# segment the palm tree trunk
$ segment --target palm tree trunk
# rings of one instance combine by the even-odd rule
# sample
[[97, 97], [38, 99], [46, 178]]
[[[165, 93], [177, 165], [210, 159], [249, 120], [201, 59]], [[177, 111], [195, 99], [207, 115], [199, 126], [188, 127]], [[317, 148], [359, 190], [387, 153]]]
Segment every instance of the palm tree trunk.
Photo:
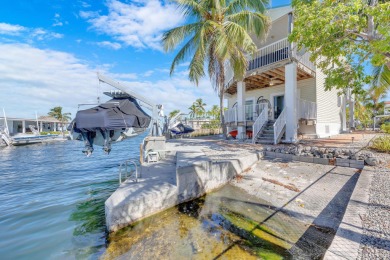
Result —
[[226, 139], [227, 137], [227, 130], [225, 125], [224, 114], [224, 106], [223, 102], [224, 98], [224, 92], [225, 74], [224, 62], [219, 62], [220, 64], [219, 68], [220, 68], [218, 83], [219, 87], [220, 109], [220, 117], [222, 130], [223, 134], [223, 138]]

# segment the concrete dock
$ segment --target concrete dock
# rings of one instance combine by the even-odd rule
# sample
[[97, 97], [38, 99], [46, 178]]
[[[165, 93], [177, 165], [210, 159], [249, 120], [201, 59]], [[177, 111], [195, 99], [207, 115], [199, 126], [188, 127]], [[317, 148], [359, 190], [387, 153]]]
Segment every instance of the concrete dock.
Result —
[[225, 154], [221, 157], [217, 157], [208, 155], [206, 150], [210, 147], [218, 148], [214, 141], [204, 141], [197, 140], [185, 139], [178, 141], [174, 140], [167, 142], [166, 147], [167, 152], [165, 158], [159, 162], [142, 165], [141, 170], [142, 178], [137, 182], [130, 180], [123, 182], [117, 190], [109, 197], [105, 203], [106, 224], [109, 231], [114, 232], [134, 222], [179, 204], [202, 196], [206, 193], [221, 187], [231, 180], [238, 174], [243, 172], [263, 157], [263, 153], [254, 151], [248, 152], [241, 152], [238, 150]]

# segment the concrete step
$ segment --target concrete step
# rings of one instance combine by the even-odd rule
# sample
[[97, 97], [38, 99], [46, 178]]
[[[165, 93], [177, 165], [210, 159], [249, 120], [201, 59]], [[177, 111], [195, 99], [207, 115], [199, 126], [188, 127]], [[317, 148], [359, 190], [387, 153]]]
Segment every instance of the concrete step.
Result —
[[272, 134], [273, 136], [274, 132], [274, 129], [264, 129], [263, 132], [265, 134]]
[[273, 140], [263, 139], [265, 140], [261, 139], [257, 139], [255, 142], [255, 143], [260, 144], [273, 144]]
[[264, 138], [271, 138], [271, 140], [274, 136], [273, 132], [272, 134], [268, 134], [262, 133], [262, 135], [261, 133], [259, 137]]

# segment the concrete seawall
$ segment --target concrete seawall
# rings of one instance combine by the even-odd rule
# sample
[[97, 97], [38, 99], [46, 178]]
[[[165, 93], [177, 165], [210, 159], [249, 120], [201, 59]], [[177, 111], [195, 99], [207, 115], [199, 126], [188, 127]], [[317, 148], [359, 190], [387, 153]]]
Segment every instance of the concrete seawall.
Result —
[[255, 152], [248, 155], [222, 160], [215, 161], [211, 160], [201, 152], [177, 152], [173, 158], [169, 158], [158, 163], [146, 165], [141, 167], [142, 173], [142, 179], [138, 182], [127, 181], [121, 184], [119, 188], [106, 200], [105, 204], [106, 224], [109, 231], [114, 232], [139, 220], [162, 211], [186, 201], [189, 201], [202, 196], [207, 193], [223, 186], [236, 176], [246, 170], [263, 157], [263, 152]]

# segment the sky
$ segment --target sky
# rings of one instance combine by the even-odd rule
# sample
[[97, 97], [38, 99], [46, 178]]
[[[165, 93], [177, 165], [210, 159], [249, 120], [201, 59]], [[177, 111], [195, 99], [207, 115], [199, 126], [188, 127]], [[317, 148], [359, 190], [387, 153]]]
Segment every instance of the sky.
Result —
[[[186, 23], [174, 3], [155, 0], [107, 0], [103, 1], [89, 0], [2, 0], [0, 11], [0, 109], [4, 108], [8, 117], [34, 118], [35, 114], [46, 115], [54, 106], [62, 106], [64, 112], [71, 112], [73, 117], [78, 110], [78, 104], [87, 103], [96, 103], [99, 95], [104, 102], [109, 99], [101, 93], [113, 88], [98, 81], [96, 74], [98, 72], [120, 81], [124, 81], [133, 90], [164, 106], [165, 113], [178, 109], [185, 112], [197, 98], [202, 98], [208, 110], [219, 101], [208, 78], [202, 79], [197, 87], [188, 80], [188, 62], [184, 62], [176, 71], [172, 78], [169, 74], [169, 69], [176, 52], [168, 53], [163, 52], [160, 39], [163, 32]], [[272, 1], [273, 6], [286, 4], [289, 0]]]

